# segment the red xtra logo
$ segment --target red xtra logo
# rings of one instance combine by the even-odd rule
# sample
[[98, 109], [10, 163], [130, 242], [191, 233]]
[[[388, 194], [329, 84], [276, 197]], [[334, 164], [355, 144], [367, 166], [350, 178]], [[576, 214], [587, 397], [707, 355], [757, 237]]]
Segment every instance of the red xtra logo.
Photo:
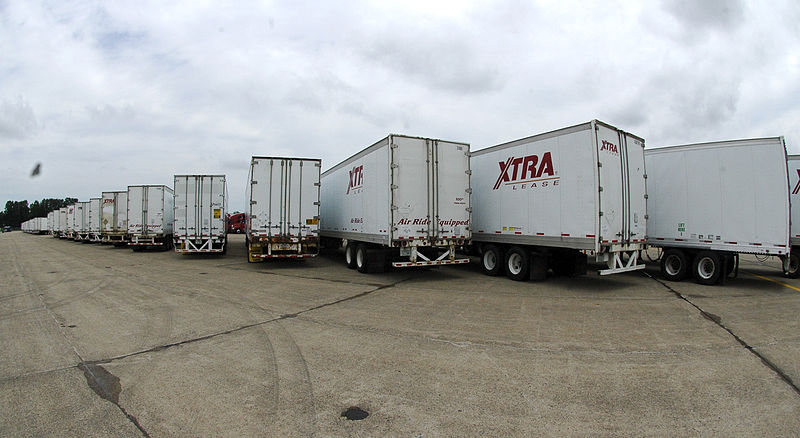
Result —
[[602, 150], [600, 151], [606, 150], [614, 154], [618, 154], [619, 153], [617, 145], [614, 144], [603, 139], [600, 150]]
[[355, 167], [349, 171], [349, 180], [348, 187], [346, 193], [347, 194], [356, 189], [359, 189], [363, 187], [363, 165]]
[[[792, 192], [792, 194], [796, 194], [800, 193], [800, 180], [799, 178], [798, 182], [794, 188]], [[800, 179], [800, 169], [797, 169], [798, 176]]]
[[552, 177], [555, 173], [550, 152], [545, 152], [540, 159], [538, 155], [529, 155], [524, 157], [516, 158], [513, 156], [509, 158], [504, 162], [499, 162], [500, 170], [500, 174], [493, 188], [494, 191], [499, 188], [501, 184], [505, 182], [509, 183], [520, 182], [541, 177], [545, 175]]

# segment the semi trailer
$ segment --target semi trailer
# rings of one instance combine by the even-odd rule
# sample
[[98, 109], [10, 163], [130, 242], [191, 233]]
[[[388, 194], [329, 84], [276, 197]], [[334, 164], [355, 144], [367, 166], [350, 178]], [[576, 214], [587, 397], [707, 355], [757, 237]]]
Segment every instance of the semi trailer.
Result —
[[123, 246], [127, 244], [128, 240], [127, 199], [127, 191], [109, 191], [102, 192], [101, 203], [101, 243], [112, 244], [116, 246]]
[[75, 239], [75, 218], [77, 207], [77, 203], [67, 206], [66, 215], [66, 219], [65, 238], [70, 239]]
[[790, 195], [790, 252], [788, 258], [788, 263], [784, 273], [791, 278], [797, 278], [800, 274], [800, 155], [788, 155], [787, 161]]
[[193, 253], [225, 253], [227, 249], [227, 198], [226, 179], [224, 175], [174, 175], [174, 243], [175, 251], [182, 254]]
[[89, 241], [89, 201], [83, 201], [75, 204], [74, 220], [73, 225], [73, 236], [75, 241], [85, 242]]
[[401, 268], [417, 266], [433, 266], [468, 263], [469, 258], [456, 255], [456, 249], [469, 244], [472, 234], [470, 221], [471, 205], [469, 144], [426, 138], [392, 134], [327, 170], [322, 175], [321, 237], [327, 247], [343, 247], [347, 266], [363, 273], [382, 271], [389, 267]]
[[607, 266], [598, 273], [605, 275], [641, 269], [645, 266], [639, 262], [639, 251], [645, 248], [647, 229], [647, 194], [643, 139], [597, 120], [501, 144], [473, 152], [471, 159], [473, 174], [473, 241], [480, 257], [483, 272], [488, 275], [506, 275], [513, 280], [545, 280], [549, 269], [559, 275], [584, 274], [587, 269], [587, 254]]
[[100, 242], [101, 234], [102, 199], [103, 198], [90, 198], [88, 205], [88, 242]]
[[127, 231], [129, 238], [128, 244], [135, 251], [152, 248], [169, 249], [172, 244], [174, 220], [174, 194], [172, 189], [164, 185], [133, 185], [128, 187], [127, 194]]
[[700, 284], [711, 285], [723, 280], [737, 269], [739, 254], [749, 254], [781, 257], [785, 273], [790, 269], [790, 200], [786, 150], [783, 137], [774, 137], [691, 144], [645, 150], [648, 173], [648, 243], [663, 250], [660, 260], [662, 277], [671, 281], [679, 281], [691, 276]]
[[246, 242], [249, 262], [259, 262], [274, 258], [306, 258], [318, 255], [319, 247], [320, 178], [321, 160], [309, 158], [265, 157], [253, 156], [251, 161], [246, 192], [248, 204], [245, 214], [245, 224]]
[[54, 236], [60, 238], [66, 238], [67, 236], [68, 229], [67, 225], [68, 221], [68, 213], [69, 207], [63, 207], [58, 210], [59, 217], [58, 222], [59, 228]]

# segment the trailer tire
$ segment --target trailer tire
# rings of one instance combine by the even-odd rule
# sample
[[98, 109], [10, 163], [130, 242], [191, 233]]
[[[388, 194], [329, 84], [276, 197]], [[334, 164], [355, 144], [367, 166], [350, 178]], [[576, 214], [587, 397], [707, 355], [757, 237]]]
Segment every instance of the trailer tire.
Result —
[[524, 281], [529, 278], [530, 268], [530, 256], [527, 250], [518, 246], [512, 246], [507, 252], [505, 256], [505, 269], [507, 277], [515, 281]]
[[345, 248], [345, 261], [348, 268], [352, 269], [356, 268], [356, 244], [348, 242]]
[[483, 247], [483, 252], [481, 255], [481, 266], [484, 274], [491, 276], [501, 275], [503, 273], [504, 259], [501, 249], [497, 246], [489, 244]]
[[693, 271], [697, 283], [705, 285], [712, 285], [718, 282], [722, 274], [722, 266], [720, 257], [717, 253], [710, 251], [702, 251], [694, 258]]
[[794, 252], [791, 252], [788, 257], [789, 257], [789, 267], [785, 274], [788, 278], [797, 278], [800, 274], [800, 255]]
[[364, 244], [360, 244], [356, 247], [355, 254], [355, 265], [358, 272], [363, 273], [368, 273], [368, 260], [367, 249]]
[[687, 257], [683, 251], [679, 249], [666, 249], [661, 258], [661, 273], [664, 278], [669, 281], [681, 281], [685, 279], [688, 273], [689, 269]]

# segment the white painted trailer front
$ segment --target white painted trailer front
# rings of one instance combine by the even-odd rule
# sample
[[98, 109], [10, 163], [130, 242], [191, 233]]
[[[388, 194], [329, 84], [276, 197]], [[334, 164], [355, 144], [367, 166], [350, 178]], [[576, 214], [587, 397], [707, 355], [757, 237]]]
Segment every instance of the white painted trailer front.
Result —
[[226, 180], [224, 175], [174, 175], [174, 243], [175, 251], [179, 253], [224, 253], [227, 249], [227, 197]]
[[390, 265], [395, 267], [428, 266], [468, 263], [469, 259], [456, 257], [456, 248], [469, 243], [471, 237], [470, 218], [470, 169], [468, 144], [426, 138], [397, 135], [390, 135], [323, 173], [322, 178], [322, 197], [321, 236], [333, 245], [344, 244], [347, 267], [356, 268], [361, 272], [380, 271]]
[[732, 273], [738, 253], [779, 256], [783, 259], [785, 270], [788, 263], [790, 227], [790, 193], [785, 144], [781, 137], [702, 143], [645, 150], [648, 173], [648, 244], [665, 250], [661, 259], [662, 274], [669, 280], [680, 281], [691, 273], [700, 284], [714, 284]]
[[88, 205], [88, 241], [93, 242], [100, 242], [101, 238], [101, 228], [102, 206], [102, 198], [90, 198]]
[[129, 245], [135, 250], [151, 247], [158, 247], [167, 250], [172, 243], [174, 220], [174, 196], [172, 188], [162, 185], [135, 185], [128, 186], [127, 197], [127, 207], [128, 233], [130, 237]]
[[101, 242], [106, 243], [111, 243], [117, 246], [125, 245], [129, 239], [128, 234], [127, 205], [127, 191], [108, 191], [102, 193], [101, 202], [102, 206], [101, 223]]
[[471, 162], [473, 173], [473, 238], [481, 255], [482, 269], [488, 276], [504, 273], [514, 280], [545, 279], [548, 268], [559, 274], [580, 274], [586, 271], [586, 253], [594, 254], [595, 261], [608, 264], [600, 275], [617, 273], [645, 268], [638, 261], [638, 252], [644, 248], [646, 237], [646, 183], [643, 139], [597, 120], [517, 140], [473, 152]]
[[246, 197], [249, 204], [245, 212], [247, 248], [249, 262], [258, 262], [271, 258], [304, 258], [317, 256], [319, 251], [320, 173], [322, 160], [309, 158], [257, 157], [251, 159]]

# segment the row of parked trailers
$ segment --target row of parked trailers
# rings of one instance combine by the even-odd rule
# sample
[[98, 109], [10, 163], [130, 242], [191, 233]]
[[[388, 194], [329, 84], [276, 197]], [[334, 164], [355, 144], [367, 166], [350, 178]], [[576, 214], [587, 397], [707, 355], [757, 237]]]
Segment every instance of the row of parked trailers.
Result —
[[[586, 273], [589, 258], [604, 265], [600, 275], [643, 269], [640, 255], [649, 245], [662, 251], [661, 268], [665, 278], [678, 281], [690, 276], [705, 284], [714, 284], [737, 270], [739, 253], [781, 257], [786, 275], [797, 276], [800, 265], [797, 255], [791, 252], [790, 235], [800, 240], [800, 227], [791, 231], [790, 207], [800, 215], [800, 202], [790, 203], [790, 195], [798, 195], [800, 182], [790, 188], [789, 176], [800, 177], [800, 157], [787, 157], [783, 137], [731, 141], [646, 149], [644, 139], [598, 120], [470, 152], [470, 144], [392, 134], [322, 173], [320, 159], [273, 157], [251, 158], [244, 221], [249, 262], [281, 257], [314, 257], [322, 246], [343, 248], [347, 266], [363, 272], [378, 272], [390, 267], [432, 266], [467, 263], [463, 250], [479, 253], [483, 271], [489, 275], [505, 274], [513, 280], [545, 279], [548, 271], [563, 275]], [[52, 234], [83, 240], [149, 247], [174, 245], [177, 252], [225, 252], [226, 214], [225, 180], [223, 176], [175, 176], [175, 192], [164, 186], [135, 186], [50, 213], [48, 225]]]

